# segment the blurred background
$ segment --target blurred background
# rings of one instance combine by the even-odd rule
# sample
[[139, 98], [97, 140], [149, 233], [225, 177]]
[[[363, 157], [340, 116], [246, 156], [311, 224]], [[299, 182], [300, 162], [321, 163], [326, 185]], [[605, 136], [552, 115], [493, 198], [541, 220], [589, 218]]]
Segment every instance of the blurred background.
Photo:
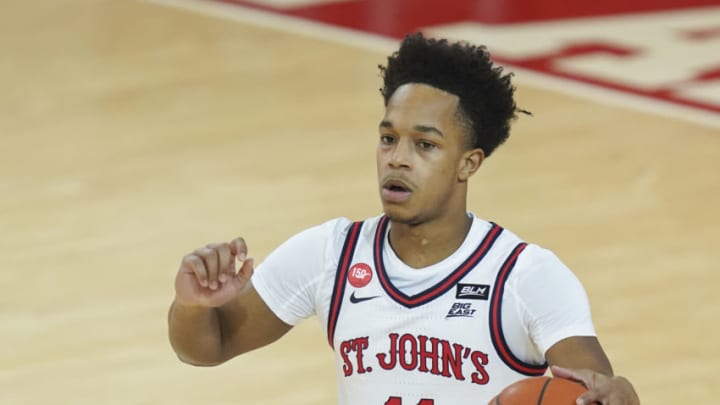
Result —
[[379, 69], [405, 33], [416, 31], [486, 45], [498, 62], [514, 73], [519, 106], [535, 113], [516, 122], [510, 139], [485, 164], [471, 184], [470, 210], [554, 251], [576, 272], [589, 293], [598, 334], [618, 373], [632, 380], [645, 404], [715, 403], [720, 392], [719, 308], [720, 178], [720, 3], [716, 0], [688, 0], [587, 2], [471, 0], [279, 0], [257, 1], [164, 0], [59, 0], [40, 2], [1, 0], [0, 9], [0, 404], [335, 404], [334, 358], [317, 319], [308, 319], [275, 344], [213, 368], [194, 368], [178, 361], [167, 340], [166, 313], [174, 295], [173, 278], [183, 255], [207, 243], [244, 236], [258, 261], [295, 232], [335, 217], [364, 218], [379, 214], [374, 153], [382, 110]]

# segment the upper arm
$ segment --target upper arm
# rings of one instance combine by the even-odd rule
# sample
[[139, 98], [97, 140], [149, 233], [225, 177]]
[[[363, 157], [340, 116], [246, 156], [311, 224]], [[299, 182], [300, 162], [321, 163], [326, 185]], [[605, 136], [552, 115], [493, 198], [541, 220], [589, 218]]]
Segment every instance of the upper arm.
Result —
[[613, 376], [613, 371], [611, 365], [607, 357], [598, 340], [595, 336], [574, 336], [562, 340], [554, 344], [546, 353], [546, 361], [551, 365], [575, 369], [589, 369], [606, 375]]
[[550, 361], [549, 354], [553, 348], [559, 353], [580, 352], [591, 350], [595, 353], [600, 350], [591, 316], [589, 301], [584, 288], [575, 275], [552, 252], [530, 244], [518, 260], [518, 271], [511, 283], [514, 301], [519, 314], [530, 338], [539, 354], [544, 354], [546, 361]]
[[318, 294], [329, 278], [333, 280], [339, 254], [339, 249], [351, 224], [349, 220], [337, 219], [303, 231], [287, 240], [276, 249], [259, 265], [252, 278], [252, 283], [257, 293], [271, 311], [286, 324], [294, 325], [304, 319], [323, 311], [324, 302], [318, 298]]
[[534, 245], [529, 245], [527, 251], [528, 255], [523, 258], [523, 273], [515, 280], [517, 297], [529, 334], [549, 365], [575, 369], [588, 369], [611, 376], [613, 372], [609, 361], [597, 338], [591, 316], [589, 301], [584, 288], [575, 275], [551, 252]]
[[317, 313], [316, 293], [327, 269], [335, 266], [326, 255], [327, 251], [334, 251], [331, 245], [342, 239], [349, 220], [339, 219], [302, 231], [290, 238], [273, 251], [256, 269], [251, 279], [250, 287], [219, 311], [221, 318], [224, 360], [271, 343], [278, 339], [290, 330], [300, 320]]
[[288, 332], [292, 327], [281, 320], [273, 313], [257, 293], [251, 284], [246, 290], [241, 293], [234, 299], [222, 307], [218, 309], [218, 315], [220, 319], [223, 351], [223, 362], [231, 358], [243, 353], [262, 347], [275, 341]]

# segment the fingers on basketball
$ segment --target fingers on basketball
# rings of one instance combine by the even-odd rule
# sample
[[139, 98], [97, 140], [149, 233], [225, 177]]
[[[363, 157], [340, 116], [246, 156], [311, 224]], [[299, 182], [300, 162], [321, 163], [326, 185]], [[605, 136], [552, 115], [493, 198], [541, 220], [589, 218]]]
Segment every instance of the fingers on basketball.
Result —
[[508, 386], [488, 403], [488, 405], [575, 405], [577, 398], [588, 390], [582, 384], [568, 379], [555, 377], [544, 376], [542, 377], [533, 377], [520, 380]]

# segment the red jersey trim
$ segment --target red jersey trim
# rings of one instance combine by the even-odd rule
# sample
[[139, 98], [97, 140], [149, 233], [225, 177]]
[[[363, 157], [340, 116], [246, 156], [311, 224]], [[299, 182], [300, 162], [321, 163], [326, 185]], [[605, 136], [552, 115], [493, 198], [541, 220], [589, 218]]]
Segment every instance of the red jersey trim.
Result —
[[501, 317], [502, 299], [506, 282], [517, 261], [517, 259], [521, 253], [526, 247], [527, 243], [521, 243], [516, 246], [503, 264], [496, 280], [492, 295], [490, 307], [490, 328], [493, 344], [496, 351], [505, 364], [517, 372], [530, 376], [539, 376], [544, 375], [547, 369], [547, 363], [539, 366], [527, 363], [517, 358], [511, 351], [504, 336], [502, 328]]
[[334, 349], [333, 339], [344, 295], [347, 276], [354, 253], [359, 237], [360, 230], [364, 222], [354, 222], [351, 227], [346, 238], [339, 260], [331, 299], [331, 303], [329, 312], [327, 329], [328, 333], [328, 340], [330, 347]]
[[398, 303], [408, 308], [416, 307], [431, 301], [445, 293], [474, 268], [485, 256], [502, 232], [503, 228], [493, 223], [491, 228], [486, 235], [477, 248], [459, 267], [454, 270], [444, 279], [428, 289], [417, 294], [409, 296], [401, 292], [390, 282], [384, 266], [383, 257], [384, 238], [389, 224], [389, 219], [384, 215], [380, 220], [377, 227], [374, 244], [374, 260], [379, 280], [383, 288], [392, 299]]

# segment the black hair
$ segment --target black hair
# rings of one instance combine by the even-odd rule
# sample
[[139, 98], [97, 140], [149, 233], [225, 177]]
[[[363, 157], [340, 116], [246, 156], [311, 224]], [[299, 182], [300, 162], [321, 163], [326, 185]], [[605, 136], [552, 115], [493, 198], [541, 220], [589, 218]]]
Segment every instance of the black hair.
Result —
[[444, 39], [425, 38], [422, 33], [415, 33], [404, 38], [398, 51], [389, 56], [387, 67], [379, 65], [384, 81], [384, 87], [380, 89], [386, 106], [393, 93], [401, 86], [408, 83], [420, 83], [429, 85], [459, 97], [459, 109], [458, 113], [461, 123], [469, 129], [470, 147], [479, 148], [488, 156], [509, 137], [510, 123], [516, 118], [517, 107], [513, 97], [515, 89], [511, 82], [512, 73], [504, 74], [503, 69], [493, 64], [490, 55], [484, 46], [477, 46], [464, 42], [451, 43]]

